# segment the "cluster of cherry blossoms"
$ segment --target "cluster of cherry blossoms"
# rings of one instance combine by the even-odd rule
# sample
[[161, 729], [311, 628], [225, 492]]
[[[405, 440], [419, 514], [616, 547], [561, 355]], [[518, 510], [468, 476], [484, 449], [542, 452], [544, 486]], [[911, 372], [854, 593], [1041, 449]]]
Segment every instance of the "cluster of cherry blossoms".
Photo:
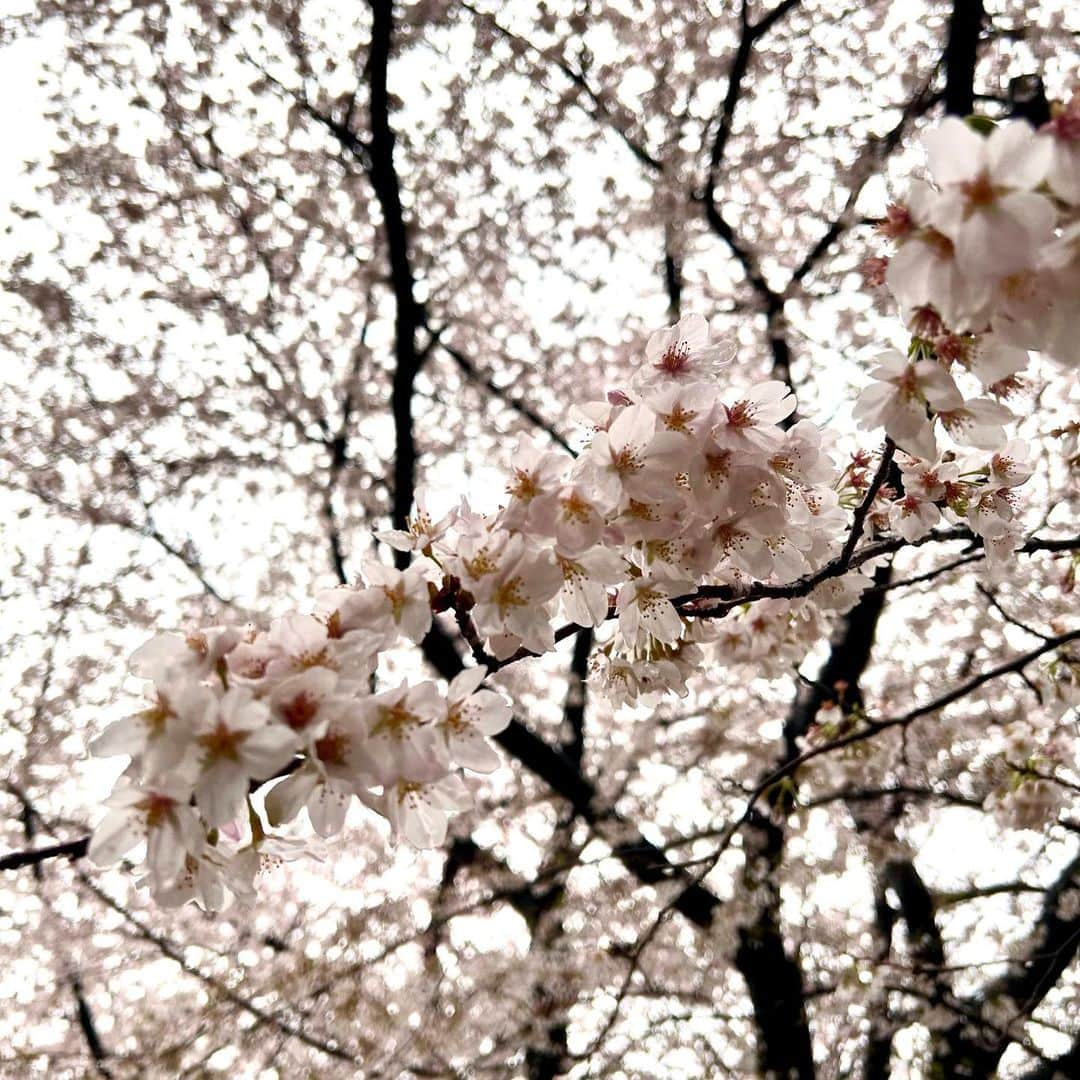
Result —
[[[1054, 118], [1036, 132], [1025, 120], [1006, 121], [995, 126], [948, 117], [923, 137], [933, 184], [914, 181], [903, 204], [893, 204], [880, 229], [899, 246], [884, 270], [884, 279], [913, 332], [932, 346], [946, 372], [954, 365], [972, 372], [992, 394], [1024, 365], [1019, 355], [1000, 346], [1041, 351], [1072, 367], [1080, 364], [1080, 316], [1074, 303], [1080, 283], [1080, 89], [1067, 104], [1056, 106]], [[926, 401], [935, 410], [947, 384], [938, 379]]]
[[[840, 551], [865, 472], [838, 469], [816, 425], [804, 420], [783, 428], [796, 403], [785, 384], [771, 380], [738, 392], [725, 387], [716, 375], [727, 359], [722, 349], [710, 344], [706, 320], [693, 314], [650, 337], [641, 368], [626, 386], [578, 410], [591, 430], [587, 447], [577, 456], [540, 448], [523, 438], [513, 454], [506, 504], [484, 516], [464, 506], [436, 522], [421, 503], [408, 531], [384, 535], [392, 545], [432, 557], [449, 576], [483, 651], [497, 663], [554, 649], [557, 625], [600, 628], [593, 670], [616, 703], [667, 690], [685, 692], [685, 677], [702, 666], [703, 648], [760, 629], [761, 620], [769, 619], [776, 640], [771, 648], [758, 632], [754, 657], [777, 653], [796, 628], [811, 621], [803, 603], [779, 602], [755, 612], [755, 626], [738, 616], [705, 620], [697, 590], [702, 585], [744, 588], [754, 581], [792, 582], [819, 569]], [[831, 581], [818, 596], [824, 606], [851, 606], [862, 586], [842, 587], [843, 603]]]
[[404, 638], [418, 643], [432, 625], [429, 581], [439, 573], [429, 560], [419, 559], [403, 572], [372, 563], [366, 568], [367, 586], [332, 589], [317, 595], [315, 614], [288, 613], [262, 632], [217, 627], [182, 636], [166, 634], [153, 638], [132, 656], [132, 673], [147, 681], [147, 707], [110, 725], [91, 747], [96, 754], [129, 754], [133, 760], [107, 802], [111, 809], [93, 834], [89, 854], [97, 863], [112, 863], [145, 840], [149, 886], [160, 903], [173, 904], [196, 898], [208, 908], [220, 908], [227, 892], [249, 899], [258, 869], [304, 846], [269, 833], [248, 795], [263, 782], [282, 777], [265, 795], [265, 815], [271, 827], [288, 823], [304, 808], [317, 835], [327, 837], [340, 832], [353, 797], [388, 820], [393, 830], [421, 848], [443, 843], [449, 814], [472, 805], [460, 768], [489, 773], [500, 761], [487, 738], [506, 727], [511, 713], [505, 698], [480, 686], [487, 674], [484, 668], [466, 668], [442, 691], [431, 681], [372, 692], [379, 654]]
[[[1053, 120], [1037, 131], [1024, 121], [1007, 121], [995, 126], [948, 117], [923, 137], [933, 183], [914, 181], [903, 204], [892, 204], [880, 230], [898, 245], [890, 260], [875, 260], [877, 273], [892, 294], [913, 337], [906, 353], [883, 352], [854, 411], [867, 430], [880, 426], [915, 462], [905, 469], [904, 497], [894, 505], [890, 524], [910, 541], [928, 532], [946, 507], [983, 538], [992, 569], [1017, 545], [1014, 489], [1031, 475], [1026, 446], [1007, 437], [1006, 427], [1014, 416], [1003, 402], [1017, 390], [1033, 349], [1072, 367], [1080, 363], [1080, 128], [1080, 91], [1056, 110]], [[942, 450], [938, 440], [944, 432], [962, 451]]]
[[[917, 541], [944, 521], [981, 537], [991, 573], [999, 573], [1021, 540], [1016, 489], [1032, 475], [1028, 446], [1005, 433], [1012, 415], [1002, 403], [1036, 347], [1075, 364], [1080, 333], [1075, 298], [1080, 268], [1080, 97], [1044, 131], [1006, 123], [983, 135], [951, 117], [925, 138], [937, 187], [916, 184], [905, 207], [891, 209], [886, 231], [901, 245], [884, 275], [914, 336], [908, 354], [884, 354], [855, 410], [866, 427], [882, 426], [900, 451], [890, 481], [876, 452], [857, 451], [843, 466], [813, 422], [790, 422], [796, 401], [783, 382], [767, 381], [736, 391], [721, 378], [731, 353], [711, 343], [706, 319], [693, 314], [650, 337], [639, 369], [626, 384], [578, 410], [590, 436], [577, 456], [522, 439], [512, 455], [506, 500], [494, 513], [478, 514], [464, 500], [446, 516], [433, 515], [421, 490], [407, 527], [378, 537], [413, 560], [403, 571], [373, 561], [364, 567], [365, 584], [319, 593], [313, 614], [285, 614], [264, 631], [219, 628], [156, 637], [133, 656], [133, 673], [148, 681], [148, 706], [110, 727], [94, 745], [95, 753], [132, 755], [89, 849], [99, 863], [116, 861], [145, 839], [150, 885], [159, 900], [220, 906], [227, 891], [246, 898], [262, 862], [289, 854], [290, 840], [266, 832], [294, 820], [303, 808], [320, 837], [338, 833], [353, 798], [387, 819], [395, 833], [420, 846], [442, 843], [450, 814], [471, 802], [460, 770], [492, 771], [499, 761], [487, 739], [509, 723], [510, 705], [482, 684], [489, 672], [521, 658], [550, 652], [567, 632], [597, 628], [592, 674], [615, 704], [687, 691], [686, 679], [710, 658], [772, 676], [790, 669], [822, 635], [827, 614], [851, 608], [868, 584], [874, 560], [852, 560], [858, 531]], [[379, 656], [403, 639], [419, 645], [438, 611], [452, 611], [479, 665], [463, 672], [442, 692], [432, 681], [378, 690]], [[265, 822], [250, 794], [265, 783]], [[780, 589], [742, 604], [757, 583]], [[964, 398], [965, 381], [989, 395]], [[955, 448], [940, 448], [938, 424]]]

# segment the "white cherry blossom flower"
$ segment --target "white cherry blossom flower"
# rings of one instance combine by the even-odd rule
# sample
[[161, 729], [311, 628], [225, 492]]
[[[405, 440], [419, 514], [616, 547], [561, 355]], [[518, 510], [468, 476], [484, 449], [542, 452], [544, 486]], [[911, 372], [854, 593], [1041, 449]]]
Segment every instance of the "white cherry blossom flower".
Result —
[[252, 686], [267, 685], [296, 673], [319, 666], [337, 669], [337, 663], [325, 621], [313, 616], [293, 612], [273, 621], [268, 632], [254, 635], [251, 640], [240, 643], [228, 656], [228, 668], [230, 676]]
[[419, 558], [403, 571], [375, 562], [366, 562], [362, 570], [370, 588], [357, 591], [353, 616], [365, 627], [379, 633], [386, 632], [392, 639], [399, 634], [418, 644], [430, 629], [432, 618], [429, 584], [439, 585], [443, 573], [431, 559]]
[[271, 713], [266, 703], [256, 700], [247, 688], [235, 687], [226, 692], [195, 737], [199, 761], [200, 774], [195, 786], [195, 795], [200, 812], [210, 826], [222, 826], [242, 813], [250, 781], [267, 779], [290, 761], [299, 745], [296, 734], [284, 725], [271, 722]]
[[1039, 247], [1050, 239], [1056, 216], [1053, 206], [1046, 198], [1033, 192], [1045, 176], [1047, 160], [1030, 125], [1021, 121], [1006, 121], [996, 126], [988, 136], [980, 136], [959, 117], [947, 117], [923, 137], [931, 172], [943, 191], [931, 210], [933, 224], [956, 244], [956, 257], [962, 270], [973, 277], [990, 275], [1001, 276], [1035, 265]]
[[438, 722], [438, 730], [442, 740], [440, 747], [446, 768], [453, 764], [486, 774], [499, 766], [499, 756], [487, 738], [506, 729], [511, 719], [510, 705], [500, 694], [479, 687], [487, 675], [487, 668], [480, 667], [463, 670], [450, 682], [447, 693], [445, 716]]
[[927, 404], [934, 409], [954, 409], [963, 405], [963, 399], [949, 374], [936, 361], [926, 360], [911, 361], [895, 350], [878, 355], [878, 365], [870, 374], [876, 380], [861, 392], [853, 411], [855, 417], [866, 430], [884, 426], [886, 432], [901, 448], [922, 458], [933, 459], [937, 457], [937, 449], [927, 411]]
[[716, 549], [710, 538], [705, 522], [700, 519], [691, 519], [681, 534], [644, 541], [632, 555], [635, 562], [645, 573], [683, 585], [696, 580], [711, 570], [717, 559]]
[[646, 361], [633, 380], [634, 389], [643, 391], [676, 383], [689, 384], [713, 381], [720, 369], [730, 362], [736, 349], [729, 344], [711, 346], [708, 322], [699, 314], [687, 314], [674, 325], [655, 332], [650, 338], [645, 349]]
[[992, 583], [1001, 583], [1015, 568], [1014, 552], [1023, 543], [1023, 535], [1020, 529], [1010, 524], [1001, 530], [983, 535], [987, 576]]
[[913, 541], [929, 533], [940, 522], [941, 514], [939, 508], [932, 502], [919, 498], [916, 494], [908, 493], [890, 506], [889, 520], [891, 527], [908, 541]]
[[674, 537], [684, 527], [685, 515], [685, 499], [673, 497], [654, 501], [630, 499], [611, 520], [605, 532], [605, 542], [629, 545], [645, 540]]
[[1012, 530], [1011, 522], [1014, 516], [1014, 505], [1008, 488], [996, 489], [987, 488], [982, 490], [969, 504], [966, 515], [971, 529], [986, 541], [1003, 536]]
[[308, 742], [322, 734], [330, 718], [330, 714], [335, 704], [334, 697], [338, 689], [339, 676], [337, 672], [325, 667], [316, 667], [289, 677], [274, 686], [266, 700], [275, 718], [288, 727], [304, 742]]
[[322, 861], [321, 848], [309, 839], [296, 838], [264, 833], [261, 824], [249, 844], [239, 850], [232, 859], [229, 866], [229, 887], [240, 902], [245, 905], [251, 905], [256, 898], [255, 883], [260, 876], [276, 871], [285, 863], [307, 858]]
[[367, 739], [364, 749], [368, 766], [377, 783], [390, 786], [402, 778], [413, 780], [428, 780], [444, 771], [438, 760], [436, 723], [442, 718], [444, 704], [433, 682], [426, 681], [414, 686], [403, 683], [397, 688], [363, 699], [358, 705], [359, 713], [366, 726]]
[[717, 386], [699, 384], [676, 384], [656, 391], [645, 398], [646, 403], [657, 419], [657, 431], [675, 433], [692, 440], [697, 439], [710, 428], [714, 420], [714, 407], [720, 392]]
[[273, 787], [266, 795], [265, 804], [269, 824], [276, 826], [292, 820], [305, 806], [314, 831], [320, 836], [327, 837], [341, 831], [352, 796], [361, 788], [376, 784], [375, 768], [367, 751], [368, 721], [363, 711], [355, 706], [337, 711], [309, 747], [307, 759], [301, 767]]
[[639, 577], [625, 583], [618, 592], [616, 606], [618, 613], [620, 631], [631, 647], [647, 648], [650, 637], [663, 643], [674, 644], [683, 635], [684, 623], [669, 599], [677, 593], [675, 583], [659, 580], [652, 577]]
[[397, 550], [404, 551], [428, 551], [444, 536], [455, 520], [455, 514], [451, 512], [437, 519], [428, 509], [428, 491], [426, 487], [418, 487], [415, 492], [413, 509], [407, 520], [407, 530], [387, 530], [376, 533], [376, 537]]
[[711, 430], [711, 437], [718, 446], [741, 452], [773, 454], [783, 442], [782, 434], [776, 425], [795, 411], [796, 403], [786, 384], [777, 379], [754, 385], [731, 405], [721, 404], [716, 421]]
[[993, 454], [989, 466], [990, 482], [1000, 487], [1012, 488], [1023, 484], [1034, 474], [1034, 467], [1030, 460], [1031, 449], [1028, 443], [1021, 439], [1010, 439]]
[[209, 687], [174, 679], [171, 686], [157, 687], [153, 693], [153, 700], [132, 715], [113, 722], [90, 745], [91, 752], [99, 756], [127, 754], [138, 760], [140, 770], [144, 776], [162, 776], [180, 763], [189, 752], [194, 731], [203, 723], [206, 715], [216, 707], [216, 696]]
[[138, 786], [122, 775], [112, 794], [104, 801], [110, 810], [93, 832], [88, 849], [90, 860], [105, 867], [116, 862], [143, 840], [147, 845], [146, 858], [153, 881], [159, 887], [171, 883], [181, 871], [187, 854], [201, 851], [204, 841], [203, 829], [194, 810], [189, 804], [191, 785], [177, 775]]
[[1046, 182], [1051, 191], [1060, 199], [1074, 208], [1080, 206], [1080, 88], [1074, 90], [1068, 102], [1055, 108], [1052, 119], [1041, 128], [1037, 142], [1045, 145], [1046, 161]]
[[428, 781], [400, 780], [388, 789], [381, 804], [382, 811], [389, 822], [395, 836], [404, 836], [415, 848], [439, 847], [446, 839], [448, 819], [451, 814], [467, 809], [472, 805], [471, 795], [460, 777], [452, 773], [440, 778]]
[[597, 547], [576, 555], [564, 555], [556, 550], [556, 561], [564, 579], [560, 597], [566, 618], [581, 626], [598, 626], [607, 619], [609, 606], [609, 587], [623, 580], [626, 570], [625, 560], [615, 552], [603, 547]]
[[906, 455], [900, 455], [897, 460], [902, 476], [905, 491], [924, 501], [936, 502], [946, 497], [946, 485], [958, 481], [960, 474], [960, 468], [953, 460], [942, 460], [933, 462]]
[[507, 528], [523, 529], [534, 523], [550, 520], [571, 459], [567, 455], [541, 450], [532, 441], [522, 435], [511, 457], [510, 477], [507, 488], [511, 500], [503, 512], [503, 522]]
[[899, 304], [905, 320], [909, 321], [914, 311], [933, 306], [950, 329], [957, 331], [983, 328], [989, 321], [993, 291], [993, 277], [983, 273], [972, 274], [959, 264], [953, 240], [931, 224], [940, 194], [927, 184], [916, 181], [909, 188], [907, 207], [913, 223], [918, 226], [903, 239], [899, 248], [890, 259], [885, 272], [885, 283]]
[[130, 658], [131, 671], [137, 676], [159, 682], [166, 682], [178, 679], [199, 680], [213, 674], [219, 662], [241, 641], [240, 631], [233, 627], [216, 626], [193, 631], [183, 635], [168, 633], [156, 635], [135, 651]]
[[630, 498], [646, 501], [663, 497], [673, 492], [678, 460], [685, 454], [685, 441], [675, 431], [656, 432], [656, 415], [644, 405], [635, 405], [624, 410], [607, 431], [598, 433], [585, 454], [579, 459], [575, 472], [576, 478], [588, 484], [606, 510], [611, 510]]
[[772, 558], [765, 541], [765, 537], [782, 535], [784, 526], [783, 515], [779, 508], [770, 506], [733, 508], [729, 513], [717, 517], [711, 524], [711, 533], [714, 544], [719, 553], [736, 567], [753, 577], [760, 578], [768, 575], [772, 566]]
[[1005, 425], [1014, 419], [1012, 412], [1000, 403], [985, 399], [966, 400], [957, 407], [949, 409], [938, 409], [936, 415], [946, 430], [955, 441], [964, 445], [990, 450], [1000, 446], [1005, 440]]
[[557, 548], [567, 554], [580, 553], [594, 546], [600, 540], [604, 527], [604, 517], [583, 486], [576, 484], [568, 484], [561, 489], [556, 499], [546, 502], [541, 513], [535, 515], [535, 525], [544, 535], [554, 537]]
[[477, 602], [473, 614], [478, 628], [488, 637], [495, 656], [501, 660], [512, 654], [520, 644], [535, 652], [548, 651], [554, 644], [549, 610], [546, 606], [562, 586], [563, 576], [550, 551], [529, 549], [520, 536], [514, 536], [497, 562], [495, 571], [483, 579], [476, 591]]
[[998, 384], [1022, 371], [1028, 366], [1029, 360], [1027, 350], [1010, 344], [991, 332], [978, 336], [972, 343], [966, 357], [966, 366], [977, 377], [984, 387], [990, 388]]
[[159, 883], [150, 875], [137, 881], [138, 886], [150, 886], [155, 902], [167, 909], [182, 906], [191, 900], [208, 912], [218, 912], [226, 906], [232, 870], [228, 854], [206, 844], [198, 853], [187, 852], [182, 865], [174, 880]]
[[767, 467], [785, 480], [808, 486], [828, 481], [835, 473], [835, 464], [822, 447], [822, 434], [815, 424], [807, 420], [800, 420], [781, 435], [782, 442], [767, 459]]

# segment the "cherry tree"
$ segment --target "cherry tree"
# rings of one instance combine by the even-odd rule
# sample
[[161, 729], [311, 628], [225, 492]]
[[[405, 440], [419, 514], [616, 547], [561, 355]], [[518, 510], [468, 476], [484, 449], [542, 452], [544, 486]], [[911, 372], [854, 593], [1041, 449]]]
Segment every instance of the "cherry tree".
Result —
[[1076, 367], [1080, 361], [1080, 72], [1067, 8], [921, 4], [518, 4], [193, 0], [175, 4], [42, 2], [5, 23], [3, 41], [42, 70], [41, 145], [13, 186], [2, 322], [7, 384], [2, 413], [8, 651], [3, 935], [9, 953], [3, 1069], [14, 1075], [482, 1076], [1069, 1077], [1080, 1063], [1075, 1001], [1080, 939], [1078, 704]]

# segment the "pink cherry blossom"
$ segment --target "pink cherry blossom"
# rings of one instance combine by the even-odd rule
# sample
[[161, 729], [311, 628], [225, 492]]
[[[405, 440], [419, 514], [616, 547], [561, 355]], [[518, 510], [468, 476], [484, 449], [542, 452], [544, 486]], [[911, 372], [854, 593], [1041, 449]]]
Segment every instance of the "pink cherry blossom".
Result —
[[434, 684], [426, 681], [414, 686], [402, 683], [398, 688], [365, 698], [358, 703], [358, 713], [365, 723], [367, 739], [364, 749], [369, 768], [376, 781], [384, 785], [392, 785], [402, 778], [415, 781], [432, 779], [443, 771], [437, 760], [437, 723], [442, 717], [443, 703]]
[[394, 834], [403, 836], [416, 847], [425, 848], [438, 847], [446, 840], [448, 816], [472, 806], [472, 799], [462, 779], [453, 773], [431, 781], [400, 780], [388, 789], [382, 801], [382, 808]]
[[289, 727], [272, 722], [269, 707], [263, 702], [256, 700], [248, 688], [236, 687], [227, 691], [206, 719], [194, 739], [199, 759], [199, 774], [195, 786], [195, 796], [201, 814], [210, 826], [223, 825], [242, 814], [250, 779], [266, 779], [290, 761], [298, 746], [297, 736]]
[[695, 383], [712, 381], [734, 354], [733, 346], [711, 346], [708, 322], [699, 314], [688, 314], [673, 326], [657, 331], [650, 337], [645, 350], [645, 361], [634, 382], [635, 389], [642, 391], [667, 386], [673, 383]]
[[144, 839], [147, 845], [147, 860], [153, 880], [159, 887], [172, 882], [180, 872], [188, 853], [198, 854], [204, 843], [204, 833], [194, 809], [189, 806], [190, 784], [178, 776], [137, 786], [126, 777], [121, 777], [106, 803], [111, 809], [93, 832], [88, 851], [91, 860], [102, 866], [115, 863]]
[[930, 212], [932, 224], [954, 242], [959, 265], [969, 276], [985, 275], [990, 267], [998, 277], [1035, 265], [1039, 247], [1050, 239], [1055, 219], [1054, 207], [1046, 198], [1033, 192], [1045, 176], [1047, 163], [1030, 126], [1022, 121], [1002, 122], [987, 136], [981, 136], [958, 117], [947, 117], [924, 137], [930, 169], [942, 192]]
[[449, 683], [446, 699], [446, 712], [437, 725], [442, 741], [440, 748], [445, 751], [444, 760], [448, 768], [451, 764], [479, 772], [490, 772], [499, 766], [499, 757], [487, 738], [504, 730], [510, 722], [511, 710], [508, 702], [500, 694], [480, 687], [487, 675], [487, 668], [480, 667], [464, 670]]

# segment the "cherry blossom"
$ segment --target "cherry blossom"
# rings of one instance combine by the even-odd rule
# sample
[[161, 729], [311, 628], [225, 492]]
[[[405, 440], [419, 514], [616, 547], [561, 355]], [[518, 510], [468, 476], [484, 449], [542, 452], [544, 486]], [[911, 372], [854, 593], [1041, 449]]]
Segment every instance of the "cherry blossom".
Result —
[[908, 221], [920, 226], [899, 237], [899, 249], [890, 259], [884, 276], [885, 281], [909, 321], [914, 312], [932, 304], [947, 325], [955, 330], [982, 327], [988, 320], [994, 283], [985, 277], [968, 273], [958, 262], [954, 241], [930, 223], [938, 193], [927, 184], [917, 181], [912, 183], [907, 196]]
[[487, 675], [487, 668], [479, 667], [464, 670], [451, 681], [447, 690], [445, 715], [438, 723], [447, 762], [479, 772], [490, 772], [499, 766], [499, 757], [487, 739], [505, 729], [511, 718], [510, 706], [502, 696], [490, 690], [480, 688]]
[[495, 656], [500, 659], [508, 657], [520, 646], [539, 652], [549, 651], [553, 644], [553, 631], [546, 603], [554, 597], [563, 584], [563, 575], [550, 552], [531, 547], [518, 535], [509, 540], [490, 572], [477, 584], [474, 614], [477, 625], [490, 639]]
[[240, 642], [241, 636], [235, 627], [211, 627], [190, 632], [184, 636], [173, 634], [157, 634], [132, 653], [130, 664], [132, 672], [139, 677], [156, 680], [166, 678], [172, 673], [182, 678], [204, 677], [212, 673], [220, 661]]
[[400, 777], [412, 780], [429, 780], [438, 775], [436, 722], [441, 718], [442, 703], [434, 683], [426, 681], [414, 686], [403, 682], [398, 688], [362, 699], [358, 706], [360, 715], [366, 724], [366, 754], [372, 774], [380, 784], [394, 784]]
[[407, 530], [385, 530], [377, 533], [378, 538], [397, 550], [422, 552], [430, 548], [442, 538], [453, 520], [453, 514], [447, 514], [438, 520], [429, 512], [428, 505], [429, 491], [421, 485], [415, 492], [413, 510], [408, 519]]
[[963, 399], [948, 373], [935, 361], [924, 359], [912, 360], [893, 350], [878, 356], [878, 365], [870, 374], [876, 381], [863, 390], [854, 408], [854, 415], [866, 428], [884, 427], [887, 434], [902, 448], [925, 458], [935, 458], [938, 454], [926, 407], [949, 410], [963, 407]]
[[400, 780], [389, 788], [382, 800], [383, 811], [395, 835], [403, 836], [416, 847], [427, 848], [439, 846], [445, 841], [449, 816], [472, 806], [472, 798], [460, 777], [452, 773], [433, 780]]
[[297, 736], [288, 726], [272, 723], [270, 710], [266, 704], [255, 699], [251, 691], [243, 686], [227, 690], [196, 733], [194, 741], [199, 757], [199, 774], [195, 786], [195, 797], [201, 813], [210, 826], [222, 826], [241, 814], [247, 796], [249, 781], [266, 779], [289, 762], [297, 749]]
[[717, 446], [737, 451], [773, 453], [782, 443], [783, 437], [776, 425], [795, 411], [796, 401], [785, 384], [774, 379], [754, 386], [731, 405], [722, 404], [718, 418], [710, 433]]
[[1031, 126], [1022, 121], [1004, 122], [983, 137], [958, 117], [947, 117], [924, 137], [930, 171], [943, 190], [929, 212], [934, 225], [955, 243], [957, 260], [964, 272], [975, 277], [990, 267], [1002, 276], [1034, 265], [1039, 247], [1050, 239], [1055, 221], [1054, 207], [1046, 198], [1033, 192], [1045, 177], [1047, 162]]
[[1048, 161], [1045, 168], [1046, 182], [1051, 191], [1059, 198], [1074, 207], [1080, 206], [1080, 88], [1074, 90], [1068, 102], [1056, 105], [1052, 119], [1040, 129], [1040, 142], [1045, 141], [1048, 147]]
[[[353, 800], [388, 819], [393, 832], [420, 846], [442, 843], [450, 814], [471, 804], [458, 770], [492, 771], [499, 761], [489, 739], [509, 724], [510, 705], [483, 684], [490, 666], [552, 651], [559, 619], [603, 635], [592, 664], [596, 681], [613, 703], [656, 702], [665, 693], [684, 694], [709, 651], [759, 672], [784, 673], [823, 634], [823, 619], [855, 605], [880, 559], [869, 559], [792, 599], [773, 597], [694, 619], [710, 605], [693, 597], [697, 587], [719, 585], [737, 595], [757, 583], [795, 584], [839, 557], [856, 507], [866, 530], [916, 544], [946, 521], [967, 526], [982, 540], [987, 578], [1000, 581], [1022, 541], [1019, 488], [1033, 475], [1028, 445], [1007, 435], [1014, 415], [994, 399], [964, 396], [957, 379], [1004, 397], [1026, 368], [1026, 345], [1015, 344], [1024, 315], [1014, 303], [1008, 332], [985, 333], [983, 306], [996, 323], [1006, 274], [990, 285], [952, 250], [971, 229], [949, 216], [958, 199], [971, 201], [972, 229], [1009, 229], [1015, 247], [1022, 209], [1051, 204], [1024, 186], [1038, 171], [1013, 159], [1030, 145], [1028, 135], [1011, 127], [985, 145], [963, 136], [977, 158], [963, 165], [932, 138], [932, 163], [943, 189], [916, 188], [908, 210], [894, 212], [888, 232], [903, 245], [891, 279], [914, 332], [909, 353], [882, 352], [853, 411], [864, 428], [882, 427], [898, 446], [903, 492], [871, 480], [876, 457], [861, 448], [841, 470], [821, 429], [804, 419], [784, 429], [797, 404], [785, 384], [775, 379], [733, 392], [720, 383], [704, 320], [693, 316], [652, 336], [631, 384], [638, 400], [621, 391], [579, 410], [594, 432], [577, 460], [522, 438], [508, 457], [506, 500], [493, 514], [476, 514], [464, 500], [436, 523], [419, 493], [408, 530], [381, 534], [387, 543], [414, 556], [403, 570], [370, 559], [362, 565], [365, 584], [318, 591], [314, 613], [287, 612], [263, 630], [219, 628], [154, 638], [132, 660], [136, 673], [153, 680], [149, 707], [110, 726], [94, 745], [95, 752], [128, 753], [146, 786], [127, 792], [99, 830], [93, 853], [109, 859], [133, 846], [153, 819], [151, 886], [166, 904], [193, 898], [217, 908], [226, 892], [249, 898], [264, 848], [277, 842], [297, 854], [303, 845], [262, 832], [248, 789], [289, 769], [264, 795], [270, 826], [286, 825], [305, 810], [316, 835], [340, 833]], [[434, 608], [452, 607], [479, 664], [453, 678], [444, 696], [430, 680], [376, 691], [382, 653], [424, 639], [433, 626]], [[204, 840], [236, 832], [247, 817], [256, 833], [242, 850]], [[1046, 259], [1046, 237], [1031, 226], [1032, 258]], [[946, 438], [976, 451], [937, 450], [937, 422]]]
[[624, 584], [619, 591], [616, 603], [619, 619], [619, 627], [625, 639], [633, 646], [647, 652], [650, 638], [666, 644], [674, 644], [683, 634], [683, 624], [670, 599], [675, 593], [671, 582], [648, 577], [639, 577]]
[[732, 357], [735, 350], [722, 346], [711, 346], [708, 322], [700, 315], [692, 313], [684, 317], [675, 325], [656, 332], [649, 338], [645, 350], [645, 360], [634, 382], [635, 389], [642, 391], [675, 383], [711, 382]]
[[151, 691], [152, 701], [133, 715], [113, 722], [90, 745], [91, 752], [100, 756], [129, 755], [140, 760], [145, 776], [160, 776], [179, 764], [189, 752], [193, 732], [202, 725], [207, 714], [215, 705], [214, 695], [207, 687], [180, 681], [173, 675], [174, 690], [159, 686]]
[[204, 843], [204, 835], [197, 813], [188, 805], [192, 787], [179, 777], [137, 785], [122, 776], [115, 789], [105, 802], [111, 809], [94, 830], [89, 847], [89, 857], [100, 865], [108, 865], [117, 861], [143, 840], [147, 843], [147, 861], [154, 883], [160, 886], [170, 884], [180, 872], [187, 855], [200, 853]]

